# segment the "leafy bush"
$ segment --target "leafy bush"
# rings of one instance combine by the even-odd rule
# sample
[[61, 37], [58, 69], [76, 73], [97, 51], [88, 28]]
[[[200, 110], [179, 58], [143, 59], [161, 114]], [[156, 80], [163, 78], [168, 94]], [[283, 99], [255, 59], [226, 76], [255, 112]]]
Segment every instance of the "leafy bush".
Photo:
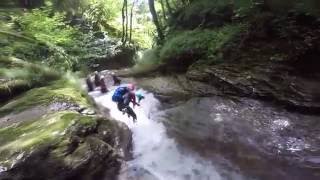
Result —
[[108, 25], [110, 25], [110, 21], [114, 20], [116, 16], [120, 16], [121, 8], [122, 4], [118, 1], [108, 0], [91, 1], [89, 0], [84, 12], [83, 15], [86, 20], [91, 23], [92, 26], [95, 27], [102, 29], [106, 27]]
[[136, 64], [131, 69], [131, 73], [136, 74], [136, 75], [141, 73], [144, 74], [148, 72], [150, 72], [156, 69], [161, 66], [161, 62], [159, 60], [159, 50], [158, 48], [154, 48], [154, 49], [145, 50], [145, 51], [136, 53], [140, 56], [136, 59]]
[[208, 59], [215, 57], [218, 50], [226, 43], [230, 40], [238, 33], [239, 33], [244, 26], [242, 25], [226, 25], [224, 27], [212, 30], [203, 30], [199, 29], [186, 31], [180, 31], [176, 32], [171, 35], [163, 46], [160, 51], [160, 60], [163, 62], [167, 62], [182, 54], [198, 54]]
[[78, 33], [77, 29], [74, 28], [66, 24], [64, 21], [65, 16], [60, 13], [56, 13], [52, 16], [50, 16], [50, 9], [43, 10], [35, 9], [30, 12], [25, 14], [24, 16], [20, 16], [17, 20], [21, 28], [26, 35], [33, 37], [41, 42], [45, 42], [51, 44], [63, 46], [72, 46], [74, 42], [75, 38]]
[[50, 7], [44, 7], [41, 9], [36, 9], [23, 13], [25, 14], [18, 13], [10, 14], [12, 20], [7, 22], [0, 20], [4, 25], [14, 24], [14, 26], [8, 26], [0, 31], [0, 56], [12, 56], [31, 62], [45, 64], [56, 69], [63, 70], [79, 70], [79, 59], [86, 54], [85, 44], [81, 42], [88, 36], [84, 34], [77, 28], [69, 26], [67, 22], [65, 22], [66, 16], [62, 13], [53, 13]]
[[226, 23], [231, 22], [233, 14], [233, 8], [232, 4], [228, 1], [222, 0], [198, 0], [200, 1], [195, 1], [186, 6], [185, 6], [177, 11], [175, 16], [172, 16], [169, 24], [176, 28], [189, 29], [193, 29], [199, 27], [220, 27]]

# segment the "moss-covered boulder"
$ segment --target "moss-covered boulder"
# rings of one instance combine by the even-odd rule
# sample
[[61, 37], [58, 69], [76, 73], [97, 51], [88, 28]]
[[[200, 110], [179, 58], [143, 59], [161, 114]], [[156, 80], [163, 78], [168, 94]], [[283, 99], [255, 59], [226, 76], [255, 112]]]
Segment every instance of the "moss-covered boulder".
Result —
[[0, 57], [0, 100], [3, 101], [13, 97], [14, 96], [30, 89], [34, 87], [38, 87], [46, 85], [50, 82], [61, 78], [61, 75], [57, 72], [52, 70], [47, 67], [30, 63], [13, 57]]
[[8, 103], [0, 107], [0, 118], [14, 114], [22, 113], [25, 111], [30, 109], [34, 107], [45, 107], [53, 111], [59, 111], [68, 109], [79, 110], [84, 107], [89, 106], [89, 102], [86, 98], [85, 94], [80, 91], [77, 87], [73, 87], [68, 80], [62, 80], [53, 82], [50, 86], [47, 86], [33, 89], [28, 91], [13, 99]]
[[[47, 115], [35, 120], [4, 128], [0, 130], [0, 142], [2, 145], [0, 149], [0, 163], [3, 170], [6, 170], [0, 174], [0, 178], [17, 179], [100, 179], [106, 176], [111, 179], [116, 176], [121, 164], [121, 157], [118, 150], [113, 146], [117, 140], [105, 138], [107, 134], [99, 133], [103, 128], [110, 133], [109, 136], [112, 137], [112, 132], [119, 131], [120, 126], [115, 123], [110, 127], [111, 123], [104, 119], [82, 115], [76, 112], [62, 111]], [[129, 137], [119, 137], [123, 139]]]
[[[12, 179], [16, 180], [25, 179], [113, 179], [118, 173], [122, 160], [130, 158], [131, 138], [131, 132], [124, 124], [106, 119], [99, 116], [95, 111], [90, 100], [82, 90], [78, 84], [76, 79], [71, 76], [58, 76], [60, 80], [48, 80], [39, 87], [28, 90], [12, 99], [0, 105], [0, 179]], [[33, 80], [44, 74], [39, 73], [31, 73], [31, 69], [26, 68], [25, 70]], [[26, 67], [19, 62], [12, 67]], [[11, 67], [13, 61], [8, 60], [7, 67]], [[6, 72], [4, 77], [8, 77], [8, 72]]]

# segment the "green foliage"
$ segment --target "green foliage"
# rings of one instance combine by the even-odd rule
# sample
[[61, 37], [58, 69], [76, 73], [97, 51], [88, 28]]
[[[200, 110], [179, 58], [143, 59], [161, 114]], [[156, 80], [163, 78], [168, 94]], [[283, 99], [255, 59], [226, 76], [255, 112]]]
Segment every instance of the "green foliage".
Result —
[[132, 39], [135, 44], [142, 49], [146, 49], [151, 48], [154, 43], [154, 41], [153, 37], [155, 37], [155, 28], [152, 22], [150, 21], [145, 21], [143, 25], [141, 24], [136, 24], [133, 28], [133, 35]]
[[86, 0], [46, 0], [46, 5], [51, 7], [55, 10], [68, 13], [69, 14], [76, 15], [86, 4]]
[[120, 15], [121, 9], [121, 3], [120, 1], [102, 0], [90, 0], [92, 1], [88, 1], [88, 4], [84, 12], [84, 17], [87, 21], [91, 22], [93, 26], [97, 26], [106, 27], [106, 25], [110, 23], [109, 21], [113, 21], [116, 17]]
[[144, 65], [153, 64], [157, 64], [159, 63], [158, 58], [159, 60], [158, 53], [158, 49], [154, 48], [156, 49], [152, 49], [146, 50], [144, 51], [141, 56], [136, 62], [138, 64]]
[[226, 6], [230, 4], [230, 2], [223, 0], [198, 0], [200, 1], [195, 1], [190, 5], [186, 6], [184, 10], [184, 17], [187, 19], [189, 19], [197, 13], [201, 14], [209, 11], [213, 8], [219, 9], [218, 8]]
[[289, 11], [297, 11], [295, 12], [310, 14], [318, 16], [320, 15], [320, 2], [317, 0], [284, 0], [280, 1], [274, 0], [266, 0], [266, 3], [268, 7], [272, 10], [276, 12], [283, 13], [285, 13]]
[[24, 15], [16, 14], [12, 14], [11, 17], [12, 21], [2, 23], [9, 25], [9, 24], [13, 24], [16, 26], [9, 26], [0, 32], [1, 41], [0, 42], [0, 56], [14, 56], [27, 61], [42, 63], [50, 66], [56, 69], [69, 70], [73, 70], [78, 61], [76, 56], [80, 56], [82, 51], [73, 47], [78, 47], [81, 45], [80, 40], [83, 35], [79, 30], [68, 25], [64, 21], [65, 16], [60, 13], [51, 14], [50, 8], [45, 8], [41, 10], [37, 9], [24, 13]]
[[190, 4], [184, 5], [180, 8], [176, 10], [174, 14], [170, 16], [169, 21], [170, 26], [176, 29], [194, 29], [200, 27], [220, 27], [226, 23], [231, 22], [232, 17], [233, 13], [233, 6], [230, 1], [220, 0], [200, 0], [198, 1], [194, 1]]
[[199, 29], [186, 31], [180, 31], [176, 32], [170, 36], [160, 51], [160, 60], [163, 62], [168, 62], [169, 60], [176, 59], [174, 58], [183, 54], [200, 54], [205, 55], [206, 59], [210, 59], [216, 56], [218, 51], [223, 45], [229, 41], [238, 33], [243, 29], [243, 25], [227, 25], [221, 28], [210, 30], [203, 30]]
[[[153, 42], [155, 35], [155, 27], [150, 16], [149, 8], [147, 3], [144, 1], [139, 1], [139, 3], [136, 3], [135, 7], [133, 9], [133, 17], [132, 38], [132, 44], [137, 46], [141, 48], [142, 49], [146, 49], [151, 48], [154, 43]], [[118, 9], [118, 14], [114, 14], [117, 15], [107, 23], [112, 27], [115, 28], [118, 33], [117, 32], [116, 37], [121, 37], [122, 33], [122, 19], [120, 11], [121, 13], [121, 9], [122, 8]], [[129, 14], [128, 14], [130, 17], [130, 13], [132, 5], [130, 2], [128, 8]], [[108, 34], [112, 35], [110, 32], [110, 27], [109, 29], [108, 27], [104, 29], [108, 32]]]
[[147, 71], [151, 71], [153, 69], [157, 68], [160, 64], [158, 55], [159, 55], [158, 49], [148, 49], [150, 50], [145, 50], [142, 54], [141, 56], [140, 53], [142, 52], [138, 53], [141, 57], [140, 57], [136, 60], [136, 64], [135, 65], [132, 69], [133, 72], [136, 73], [142, 73]]
[[77, 34], [77, 30], [74, 28], [66, 24], [64, 21], [65, 16], [60, 13], [56, 13], [55, 12], [53, 16], [49, 16], [50, 10], [44, 10], [36, 9], [31, 12], [19, 17], [17, 21], [25, 34], [30, 36], [42, 42], [45, 42], [51, 44], [63, 46], [71, 46]]

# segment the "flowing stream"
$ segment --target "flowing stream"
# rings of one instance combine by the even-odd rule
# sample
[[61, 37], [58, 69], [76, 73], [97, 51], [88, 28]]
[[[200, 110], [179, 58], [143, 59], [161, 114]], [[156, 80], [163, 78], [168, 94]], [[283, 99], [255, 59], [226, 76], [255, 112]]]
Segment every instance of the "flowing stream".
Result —
[[225, 179], [218, 173], [217, 169], [211, 162], [204, 159], [192, 151], [183, 150], [176, 141], [168, 136], [165, 127], [162, 122], [157, 121], [158, 110], [161, 106], [159, 101], [155, 98], [153, 94], [140, 89], [139, 91], [142, 91], [146, 98], [141, 101], [141, 106], [133, 108], [138, 118], [137, 123], [133, 123], [133, 121], [117, 109], [116, 103], [112, 102], [111, 97], [115, 88], [106, 94], [102, 94], [98, 91], [95, 91], [89, 94], [95, 99], [97, 104], [104, 106], [110, 110], [110, 115], [115, 119], [123, 122], [127, 124], [133, 133], [133, 155], [134, 159], [128, 163], [127, 169], [134, 169], [127, 172], [125, 176], [121, 179], [166, 180], [216, 180]]
[[320, 176], [318, 172], [319, 164], [319, 129], [318, 116], [294, 113], [268, 103], [246, 98], [234, 99], [223, 97], [192, 98], [184, 102], [180, 102], [174, 106], [166, 106], [158, 101], [152, 93], [139, 89], [147, 98], [141, 101], [141, 106], [133, 108], [138, 118], [137, 124], [118, 110], [116, 103], [112, 102], [111, 97], [116, 86], [112, 88], [108, 94], [101, 94], [99, 90], [90, 93], [98, 105], [108, 109], [110, 116], [119, 121], [126, 123], [133, 133], [133, 159], [123, 166], [118, 180], [207, 180], [278, 179], [303, 179], [318, 180]]

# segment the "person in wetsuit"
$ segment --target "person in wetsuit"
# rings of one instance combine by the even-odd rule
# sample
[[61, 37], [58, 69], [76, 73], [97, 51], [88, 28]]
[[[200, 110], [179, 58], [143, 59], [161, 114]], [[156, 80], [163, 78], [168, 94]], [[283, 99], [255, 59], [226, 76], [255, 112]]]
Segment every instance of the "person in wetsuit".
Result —
[[94, 90], [94, 86], [90, 76], [88, 75], [86, 79], [86, 81], [88, 92], [90, 92]]
[[118, 110], [128, 114], [129, 116], [133, 117], [133, 121], [136, 122], [137, 118], [136, 114], [135, 113], [129, 105], [130, 101], [131, 102], [133, 103], [133, 107], [136, 105], [140, 106], [140, 104], [136, 102], [136, 99], [134, 91], [135, 87], [133, 84], [127, 84], [129, 85], [119, 87], [115, 90], [113, 96], [112, 95], [112, 100], [117, 103]]
[[108, 91], [108, 89], [105, 81], [104, 76], [101, 76], [100, 82], [100, 86], [101, 90], [100, 88], [101, 93], [107, 93]]
[[96, 87], [99, 87], [100, 86], [100, 82], [102, 81], [100, 81], [101, 79], [100, 75], [97, 70], [96, 72], [95, 70], [94, 75], [94, 83]]
[[121, 84], [121, 80], [116, 76], [113, 74], [111, 75], [114, 82], [114, 86], [119, 85]]

